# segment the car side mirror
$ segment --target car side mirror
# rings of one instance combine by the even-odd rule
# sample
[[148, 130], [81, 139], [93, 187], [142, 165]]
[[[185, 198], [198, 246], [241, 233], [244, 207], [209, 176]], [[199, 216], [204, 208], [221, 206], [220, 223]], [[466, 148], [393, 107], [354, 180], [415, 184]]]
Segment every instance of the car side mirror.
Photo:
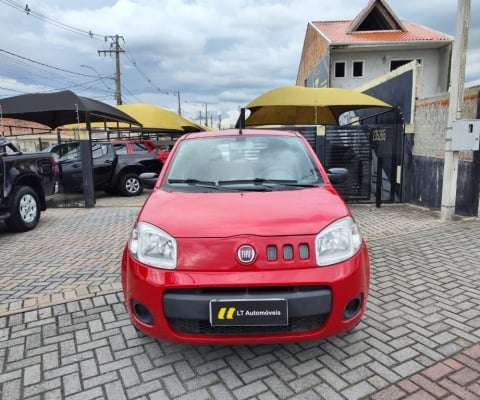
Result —
[[330, 168], [327, 170], [327, 174], [329, 179], [332, 184], [336, 184], [344, 182], [347, 178], [348, 174], [348, 170], [344, 168]]
[[154, 188], [155, 185], [157, 181], [159, 175], [157, 173], [149, 172], [144, 172], [139, 175], [139, 179], [141, 183], [145, 188], [150, 189]]

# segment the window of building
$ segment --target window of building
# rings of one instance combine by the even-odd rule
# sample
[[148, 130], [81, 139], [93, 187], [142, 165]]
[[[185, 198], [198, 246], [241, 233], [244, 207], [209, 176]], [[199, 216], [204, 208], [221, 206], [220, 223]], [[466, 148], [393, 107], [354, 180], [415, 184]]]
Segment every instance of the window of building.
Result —
[[339, 61], [341, 62], [335, 62], [334, 66], [335, 78], [344, 78], [346, 75], [346, 63], [343, 61]]
[[364, 73], [364, 62], [362, 61], [353, 61], [352, 66], [352, 76], [356, 78], [360, 78], [363, 77]]

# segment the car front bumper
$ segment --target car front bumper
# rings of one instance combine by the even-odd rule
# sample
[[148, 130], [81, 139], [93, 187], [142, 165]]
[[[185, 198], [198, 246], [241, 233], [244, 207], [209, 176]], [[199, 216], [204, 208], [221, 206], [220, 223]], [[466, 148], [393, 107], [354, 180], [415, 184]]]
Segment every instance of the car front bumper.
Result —
[[[361, 250], [348, 261], [326, 267], [292, 268], [286, 271], [266, 270], [233, 272], [229, 271], [196, 271], [164, 270], [150, 267], [138, 262], [125, 248], [122, 261], [122, 282], [127, 308], [134, 326], [148, 335], [162, 340], [202, 344], [227, 344], [274, 343], [321, 339], [339, 334], [354, 327], [361, 319], [365, 308], [369, 284], [369, 262], [367, 249], [363, 244]], [[261, 309], [263, 305], [273, 301], [273, 307], [286, 303], [287, 320], [282, 322], [273, 319], [270, 325], [267, 312], [256, 319], [237, 322], [238, 304], [244, 306], [250, 302]], [[225, 311], [232, 310], [231, 315], [219, 321], [210, 304], [220, 302]]]

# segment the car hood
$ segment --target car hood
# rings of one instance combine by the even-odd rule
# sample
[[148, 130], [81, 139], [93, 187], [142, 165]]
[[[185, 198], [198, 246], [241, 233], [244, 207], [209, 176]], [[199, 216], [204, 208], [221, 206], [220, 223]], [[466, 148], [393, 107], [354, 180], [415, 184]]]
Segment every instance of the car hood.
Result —
[[144, 221], [159, 227], [174, 237], [179, 238], [209, 237], [216, 238], [243, 235], [275, 236], [316, 234], [326, 226], [337, 219], [350, 214], [344, 202], [332, 188], [327, 186], [316, 188], [288, 191], [259, 192], [185, 193], [154, 190], [144, 205], [138, 217], [139, 221]]

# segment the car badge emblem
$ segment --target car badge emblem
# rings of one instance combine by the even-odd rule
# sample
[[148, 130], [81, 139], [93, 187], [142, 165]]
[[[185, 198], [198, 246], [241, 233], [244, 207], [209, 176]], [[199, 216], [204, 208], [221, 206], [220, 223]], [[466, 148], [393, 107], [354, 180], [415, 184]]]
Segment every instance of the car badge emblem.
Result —
[[256, 253], [253, 247], [249, 245], [242, 245], [237, 251], [237, 258], [240, 263], [245, 264], [249, 264], [253, 262], [255, 258], [256, 254]]

